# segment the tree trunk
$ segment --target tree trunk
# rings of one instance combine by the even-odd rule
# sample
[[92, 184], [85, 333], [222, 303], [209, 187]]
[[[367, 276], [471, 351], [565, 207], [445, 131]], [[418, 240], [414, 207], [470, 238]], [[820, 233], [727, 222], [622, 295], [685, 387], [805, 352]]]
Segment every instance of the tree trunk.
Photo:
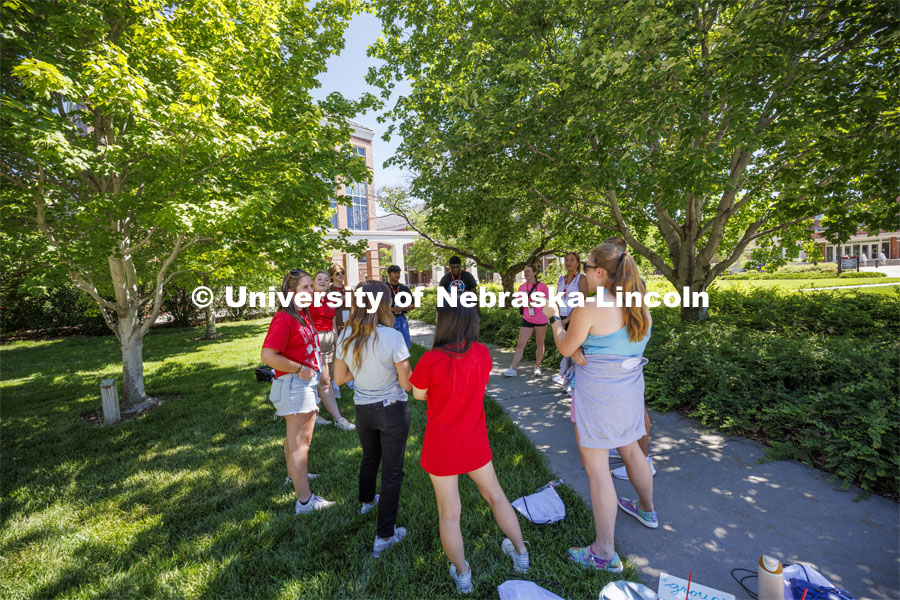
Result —
[[[214, 339], [217, 335], [215, 317], [215, 303], [205, 308], [205, 333], [204, 338], [209, 339]], [[208, 274], [204, 273], [202, 279], [203, 285], [208, 288], [210, 287]]]
[[707, 321], [708, 317], [708, 308], [704, 307], [681, 307], [681, 320], [683, 323]]
[[212, 306], [205, 308], [205, 333], [204, 337], [207, 339], [214, 339], [217, 335], [215, 313]]
[[514, 271], [508, 271], [501, 274], [501, 278], [503, 290], [507, 292], [515, 292], [515, 278], [518, 273], [521, 269], [518, 269]]
[[143, 339], [138, 328], [133, 332], [129, 332], [129, 335], [121, 335], [120, 339], [123, 367], [123, 393], [124, 403], [130, 407], [135, 406], [149, 399], [145, 392], [143, 372], [143, 361], [142, 357]]
[[[708, 320], [708, 307], [698, 306], [701, 302], [694, 302], [694, 294], [702, 292], [707, 292], [703, 280], [691, 282], [681, 278], [671, 282], [678, 293], [682, 296], [681, 319], [682, 323], [701, 322]], [[684, 306], [685, 302], [689, 303], [693, 306]], [[688, 297], [684, 298], [686, 288]], [[670, 308], [664, 307], [667, 310], [674, 310]]]

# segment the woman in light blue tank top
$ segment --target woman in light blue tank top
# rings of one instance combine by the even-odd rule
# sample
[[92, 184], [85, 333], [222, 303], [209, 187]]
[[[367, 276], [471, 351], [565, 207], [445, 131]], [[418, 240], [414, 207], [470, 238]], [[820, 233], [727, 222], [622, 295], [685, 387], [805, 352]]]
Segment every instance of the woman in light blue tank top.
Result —
[[[621, 573], [623, 565], [614, 548], [614, 533], [617, 510], [621, 509], [649, 528], [659, 527], [653, 504], [653, 485], [651, 469], [637, 442], [647, 433], [644, 421], [644, 405], [643, 352], [650, 337], [651, 319], [646, 306], [632, 307], [603, 306], [614, 302], [612, 291], [619, 289], [625, 294], [636, 291], [643, 295], [646, 291], [634, 261], [619, 243], [605, 242], [592, 250], [584, 270], [589, 289], [597, 293], [596, 299], [572, 311], [567, 331], [555, 318], [550, 321], [557, 347], [563, 356], [571, 356], [581, 349], [585, 358], [576, 362], [572, 414], [576, 438], [589, 481], [595, 528], [595, 541], [588, 546], [570, 548], [568, 554], [570, 559], [585, 567]], [[617, 498], [608, 463], [609, 451], [616, 447], [625, 463], [629, 478], [638, 493], [638, 499]], [[547, 316], [556, 316], [556, 307], [546, 307]]]

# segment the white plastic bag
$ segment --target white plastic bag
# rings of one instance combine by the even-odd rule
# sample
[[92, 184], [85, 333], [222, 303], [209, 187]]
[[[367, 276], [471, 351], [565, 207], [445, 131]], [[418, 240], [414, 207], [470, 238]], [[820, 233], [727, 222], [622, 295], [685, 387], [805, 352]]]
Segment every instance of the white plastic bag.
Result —
[[600, 592], [600, 600], [657, 600], [658, 596], [656, 592], [644, 585], [639, 583], [620, 580], [608, 583]]
[[552, 482], [533, 494], [518, 498], [511, 503], [523, 515], [535, 524], [546, 524], [556, 522], [564, 519], [566, 514], [564, 503], [554, 488], [556, 482]]
[[563, 600], [561, 597], [545, 589], [530, 581], [518, 580], [509, 580], [499, 585], [498, 589], [500, 600]]

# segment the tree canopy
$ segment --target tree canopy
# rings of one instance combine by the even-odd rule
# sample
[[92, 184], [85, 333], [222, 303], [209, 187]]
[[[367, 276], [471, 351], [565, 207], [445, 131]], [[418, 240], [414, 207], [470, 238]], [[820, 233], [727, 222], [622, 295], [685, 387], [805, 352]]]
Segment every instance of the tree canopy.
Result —
[[[411, 93], [397, 102], [391, 112], [403, 137], [397, 161], [418, 174], [421, 186], [442, 190], [441, 178], [525, 187], [516, 204], [548, 207], [595, 226], [597, 240], [618, 233], [677, 287], [701, 291], [734, 263], [751, 243], [760, 246], [807, 236], [813, 216], [822, 215], [827, 235], [845, 239], [861, 225], [874, 230], [897, 226], [898, 86], [900, 79], [899, 29], [896, 8], [885, 2], [854, 2], [691, 0], [661, 4], [650, 0], [600, 4], [575, 0], [524, 2], [376, 0], [386, 34], [372, 52], [387, 62], [369, 75], [387, 94], [399, 76], [411, 79]], [[704, 314], [685, 308], [684, 319], [704, 318]]]
[[319, 103], [309, 94], [328, 57], [343, 47], [343, 32], [357, 5], [349, 0], [324, 0], [313, 4], [297, 0], [163, 2], [158, 0], [65, 2], [12, 0], [2, 3], [2, 50], [0, 122], [2, 126], [3, 229], [33, 243], [35, 232], [41, 238], [40, 261], [59, 268], [92, 297], [122, 344], [125, 401], [134, 403], [145, 397], [141, 353], [142, 339], [159, 312], [164, 285], [175, 273], [179, 258], [199, 243], [220, 240], [252, 247], [280, 267], [322, 255], [322, 236], [314, 227], [327, 227], [330, 204], [337, 182], [369, 180], [369, 172], [351, 151], [347, 118], [375, 101], [370, 95], [354, 102], [333, 94]]

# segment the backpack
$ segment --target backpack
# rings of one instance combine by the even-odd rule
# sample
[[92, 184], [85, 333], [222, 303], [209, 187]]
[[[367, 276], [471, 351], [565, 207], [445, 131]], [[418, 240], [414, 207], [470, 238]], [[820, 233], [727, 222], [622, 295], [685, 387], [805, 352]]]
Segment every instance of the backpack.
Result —
[[256, 368], [255, 371], [256, 380], [259, 382], [272, 382], [275, 377], [275, 370], [269, 367], [265, 366], [264, 367]]

